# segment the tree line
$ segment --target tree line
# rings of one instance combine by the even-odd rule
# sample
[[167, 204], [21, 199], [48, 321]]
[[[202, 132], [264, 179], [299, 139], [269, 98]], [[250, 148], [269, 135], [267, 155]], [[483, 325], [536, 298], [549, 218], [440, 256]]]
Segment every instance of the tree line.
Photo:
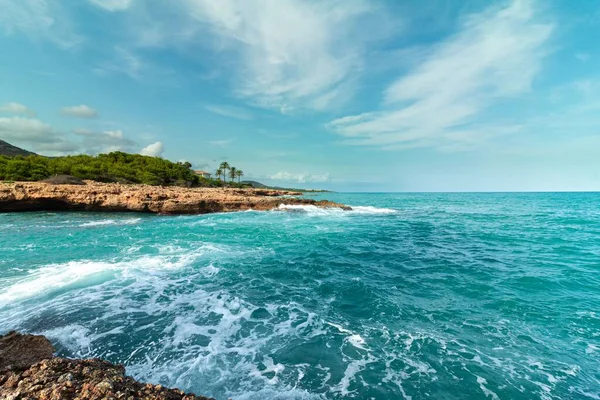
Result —
[[228, 162], [224, 161], [220, 165], [215, 174], [220, 180], [223, 175], [223, 182], [225, 182], [227, 176], [229, 176], [231, 184], [237, 177], [239, 185], [241, 178], [244, 174], [242, 170], [235, 168], [237, 167], [230, 166]]
[[[56, 175], [69, 175], [82, 179], [103, 182], [112, 182], [157, 185], [163, 185], [216, 187], [225, 185], [225, 180], [212, 179], [199, 176], [191, 169], [192, 164], [188, 162], [180, 162], [176, 163], [160, 158], [120, 152], [113, 152], [96, 156], [82, 155], [55, 157], [46, 157], [37, 155], [10, 157], [0, 155], [0, 181], [40, 181]], [[243, 174], [242, 170], [233, 169], [226, 163], [227, 169], [222, 163], [220, 169], [224, 177], [227, 171], [231, 178], [230, 185], [239, 185], [239, 179]], [[234, 178], [238, 178], [238, 184], [233, 182]]]

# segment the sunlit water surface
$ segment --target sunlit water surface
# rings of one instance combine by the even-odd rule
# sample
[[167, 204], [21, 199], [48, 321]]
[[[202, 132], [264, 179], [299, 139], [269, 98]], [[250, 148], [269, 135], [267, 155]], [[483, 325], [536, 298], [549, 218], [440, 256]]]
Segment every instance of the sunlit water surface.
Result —
[[72, 357], [101, 357], [124, 365], [133, 377], [223, 399], [334, 399], [348, 397], [363, 399], [485, 399], [600, 399], [600, 194], [327, 194], [326, 198], [357, 206], [352, 213], [303, 207], [282, 211], [167, 217], [130, 214], [73, 213], [0, 214], [0, 334], [15, 329], [51, 337], [61, 355]]

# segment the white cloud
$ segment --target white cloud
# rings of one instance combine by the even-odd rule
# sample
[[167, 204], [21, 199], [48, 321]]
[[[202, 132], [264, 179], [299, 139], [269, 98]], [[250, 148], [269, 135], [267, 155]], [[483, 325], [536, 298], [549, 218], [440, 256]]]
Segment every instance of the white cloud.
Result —
[[96, 67], [94, 70], [97, 74], [103, 75], [117, 73], [126, 75], [133, 79], [141, 79], [142, 76], [147, 69], [146, 65], [139, 56], [135, 55], [133, 52], [122, 47], [116, 46], [113, 59], [105, 62]]
[[79, 44], [83, 41], [82, 37], [74, 33], [71, 21], [61, 2], [49, 0], [0, 0], [0, 27], [4, 28], [4, 33], [8, 34], [23, 33], [36, 40], [47, 40], [65, 49], [71, 48]]
[[357, 17], [369, 10], [366, 3], [341, 4], [310, 3], [291, 0], [274, 2], [231, 0], [215, 3], [209, 0], [189, 1], [192, 16], [210, 26], [213, 33], [219, 38], [218, 45], [226, 49], [231, 48], [239, 54], [243, 68], [237, 77], [236, 90], [239, 95], [251, 99], [261, 106], [277, 108], [287, 108], [296, 105], [320, 109], [326, 108], [333, 101], [339, 98], [340, 87], [348, 76], [360, 66], [359, 42], [339, 40], [348, 34], [349, 27], [356, 21]]
[[105, 131], [104, 134], [111, 138], [117, 139], [119, 140], [123, 140], [124, 136], [122, 131], [120, 130], [115, 130], [111, 131]]
[[13, 102], [2, 105], [0, 105], [0, 113], [20, 114], [23, 115], [31, 116], [35, 116], [35, 112], [26, 106], [18, 103]]
[[[346, 138], [345, 144], [372, 145], [390, 148], [422, 147], [451, 145], [467, 138], [472, 139], [472, 130], [479, 114], [501, 99], [513, 98], [530, 90], [533, 79], [539, 71], [543, 57], [547, 54], [546, 47], [553, 28], [551, 24], [538, 21], [532, 1], [524, 0], [516, 0], [501, 8], [494, 7], [480, 14], [472, 15], [463, 21], [460, 31], [439, 45], [432, 48], [428, 56], [409, 72], [392, 83], [384, 92], [384, 103], [381, 111], [344, 117], [333, 121], [327, 126]], [[488, 127], [500, 131], [507, 131], [502, 127]]]
[[61, 133], [57, 131], [50, 125], [36, 119], [16, 117], [10, 118], [0, 118], [0, 137], [10, 143], [26, 149], [38, 152], [49, 152], [53, 155], [62, 153], [75, 151], [79, 146], [66, 140]]
[[154, 143], [149, 145], [140, 150], [140, 154], [148, 156], [157, 157], [163, 156], [162, 155], [164, 151], [164, 146], [162, 142], [156, 142]]
[[318, 174], [311, 174], [303, 173], [297, 174], [286, 172], [278, 172], [278, 173], [269, 177], [269, 179], [279, 181], [283, 181], [303, 183], [312, 182], [325, 182], [330, 180], [330, 173]]
[[181, 83], [178, 73], [174, 70], [170, 68], [161, 66], [147, 61], [141, 56], [137, 50], [122, 46], [115, 46], [111, 58], [98, 63], [92, 70], [96, 75], [105, 76], [119, 74], [123, 74], [135, 80], [142, 81], [156, 85], [177, 85]]
[[96, 110], [86, 105], [79, 105], [75, 106], [66, 107], [62, 108], [61, 113], [64, 115], [81, 118], [95, 118], [99, 115]]
[[212, 113], [226, 117], [229, 117], [237, 119], [245, 120], [249, 120], [253, 119], [253, 115], [248, 111], [242, 108], [232, 106], [216, 105], [205, 105], [205, 109]]
[[348, 99], [352, 91], [353, 81], [361, 71], [366, 42], [383, 34], [386, 15], [377, 15], [377, 26], [373, 21], [379, 6], [365, 0], [317, 2], [294, 0], [222, 0], [217, 2], [210, 0], [187, 0], [179, 10], [169, 6], [169, 16], [177, 16], [166, 20], [164, 7], [145, 8], [146, 14], [132, 17], [131, 32], [137, 40], [137, 45], [176, 48], [189, 55], [199, 51], [206, 53], [207, 48], [214, 51], [213, 58], [223, 71], [219, 76], [229, 76], [234, 93], [254, 104], [287, 112], [295, 108], [325, 109]]
[[70, 135], [60, 131], [48, 124], [33, 118], [13, 117], [11, 118], [0, 118], [0, 138], [20, 147], [47, 155], [60, 155], [74, 153], [82, 153], [95, 154], [113, 151], [122, 151], [133, 152], [137, 146], [135, 142], [129, 139], [119, 130], [96, 132], [81, 128], [73, 130], [74, 135]]
[[89, 0], [92, 4], [101, 8], [109, 12], [122, 11], [126, 10], [132, 6], [134, 0]]
[[[366, 0], [311, 2], [296, 0], [223, 0], [216, 2], [209, 0], [186, 0], [174, 7], [167, 2], [124, 0], [88, 0], [89, 4], [110, 12], [123, 11], [123, 33], [111, 58], [97, 64], [93, 70], [99, 74], [123, 73], [134, 79], [140, 79], [148, 75], [161, 75], [163, 79], [157, 79], [152, 82], [172, 81], [178, 77], [170, 70], [161, 70], [159, 65], [145, 60], [140, 56], [139, 47], [167, 47], [195, 62], [197, 53], [209, 54], [219, 68], [218, 75], [229, 80], [234, 94], [256, 105], [279, 110], [284, 114], [303, 108], [322, 110], [337, 106], [352, 96], [357, 77], [362, 71], [367, 42], [387, 33], [386, 17], [380, 6]], [[46, 38], [51, 30], [70, 34], [73, 45], [82, 39], [73, 34], [72, 24], [77, 20], [66, 11], [74, 13], [73, 8], [53, 0], [0, 0], [0, 24], [4, 24], [8, 32], [20, 31]], [[200, 75], [216, 72], [204, 70], [206, 66], [202, 61]], [[397, 17], [394, 22], [395, 28], [399, 25]], [[64, 38], [65, 47], [69, 42]]]
[[134, 152], [137, 145], [135, 142], [125, 137], [124, 133], [120, 130], [112, 130], [97, 132], [86, 129], [79, 128], [72, 131], [77, 135], [82, 137], [80, 144], [81, 151], [92, 154], [103, 153], [114, 151], [119, 151]]
[[8, 140], [12, 140], [16, 139], [21, 140], [35, 140], [41, 142], [50, 142], [54, 140], [54, 131], [51, 126], [39, 120], [19, 117], [14, 117], [10, 118], [0, 118], [0, 135]]

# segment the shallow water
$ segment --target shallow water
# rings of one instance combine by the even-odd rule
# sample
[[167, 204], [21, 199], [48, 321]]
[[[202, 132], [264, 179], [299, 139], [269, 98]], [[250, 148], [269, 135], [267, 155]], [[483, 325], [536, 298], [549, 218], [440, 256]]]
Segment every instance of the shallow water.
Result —
[[223, 399], [401, 398], [600, 399], [600, 194], [574, 194], [328, 194], [322, 197], [356, 206], [353, 213], [294, 206], [282, 211], [167, 217], [128, 214], [72, 213], [0, 214], [0, 334], [12, 329], [44, 334], [56, 342], [60, 355], [104, 358], [127, 365], [128, 372], [137, 378]]

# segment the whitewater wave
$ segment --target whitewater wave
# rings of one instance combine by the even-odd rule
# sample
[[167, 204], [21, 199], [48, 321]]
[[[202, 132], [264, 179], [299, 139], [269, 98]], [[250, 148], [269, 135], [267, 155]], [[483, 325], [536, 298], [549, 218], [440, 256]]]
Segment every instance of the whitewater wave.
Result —
[[352, 213], [357, 214], [394, 214], [398, 213], [398, 210], [387, 208], [381, 208], [370, 206], [351, 206], [352, 210]]
[[371, 215], [394, 214], [398, 212], [398, 210], [386, 208], [381, 208], [370, 206], [349, 206], [353, 209], [351, 211], [347, 211], [337, 208], [324, 208], [311, 205], [292, 205], [280, 204], [276, 210], [279, 211], [283, 211], [300, 213], [317, 216], [328, 216], [351, 215]]
[[141, 222], [141, 218], [132, 218], [119, 220], [110, 219], [95, 221], [86, 222], [79, 225], [81, 227], [96, 227], [100, 226], [119, 225], [133, 225], [137, 224]]
[[[247, 301], [223, 289], [214, 290], [194, 280], [199, 276], [217, 278], [220, 270], [211, 264], [201, 268], [191, 268], [182, 274], [155, 275], [140, 267], [147, 262], [133, 261], [133, 265], [126, 266], [122, 263], [104, 263], [104, 267], [114, 272], [120, 268], [126, 268], [126, 273], [115, 274], [111, 286], [94, 286], [52, 298], [30, 309], [28, 314], [42, 312], [63, 316], [72, 322], [59, 326], [52, 320], [47, 328], [38, 331], [77, 357], [108, 357], [127, 366], [127, 372], [138, 379], [211, 395], [217, 398], [262, 399], [318, 399], [326, 396], [305, 390], [305, 374], [311, 374], [311, 380], [326, 389], [332, 382], [340, 384], [331, 391], [343, 394], [352, 393], [351, 387], [361, 380], [359, 376], [372, 357], [344, 358], [349, 364], [343, 372], [343, 379], [332, 377], [329, 365], [288, 363], [272, 355], [291, 350], [300, 341], [315, 341], [325, 352], [331, 345], [343, 354], [368, 351], [366, 340], [356, 332], [334, 323], [325, 321], [315, 313], [294, 302], [278, 302], [259, 304]], [[134, 352], [123, 352], [112, 343], [127, 341]], [[83, 319], [77, 310], [91, 308], [100, 312]], [[172, 260], [172, 268], [186, 263], [182, 260]], [[72, 271], [76, 264], [54, 267]], [[45, 276], [37, 276], [36, 284], [42, 282]], [[16, 321], [26, 316], [15, 316]], [[157, 264], [160, 257], [153, 257]]]
[[[159, 255], [144, 255], [140, 257], [117, 260], [92, 261], [88, 260], [73, 261], [60, 264], [53, 264], [38, 268], [27, 277], [14, 282], [0, 292], [0, 308], [17, 301], [46, 294], [75, 286], [93, 286], [109, 280], [117, 274], [124, 276], [139, 273], [151, 274], [163, 270], [175, 270], [191, 265], [199, 258], [208, 254], [221, 253], [225, 251], [219, 246], [211, 244], [204, 244], [193, 250], [188, 250], [171, 246], [159, 246]], [[205, 272], [207, 276], [215, 275], [219, 271], [210, 264]]]

